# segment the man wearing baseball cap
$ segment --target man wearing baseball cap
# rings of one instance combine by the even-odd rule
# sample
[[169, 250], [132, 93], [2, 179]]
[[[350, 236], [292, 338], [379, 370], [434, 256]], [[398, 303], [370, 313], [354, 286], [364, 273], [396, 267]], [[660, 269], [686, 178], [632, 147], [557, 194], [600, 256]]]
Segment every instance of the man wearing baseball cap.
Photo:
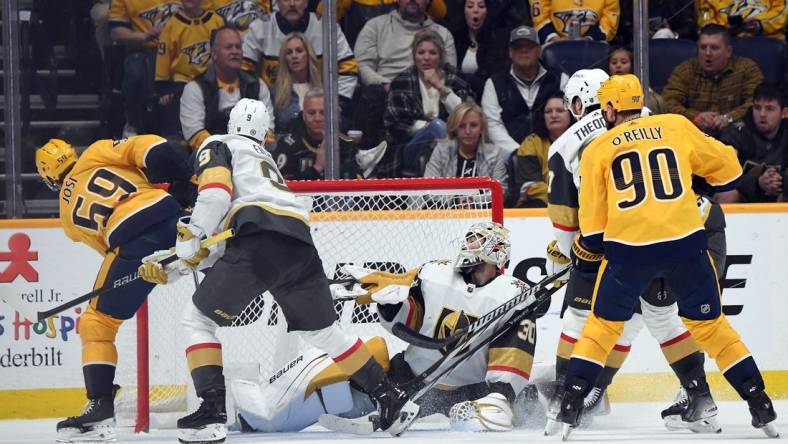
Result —
[[537, 31], [529, 26], [521, 26], [511, 30], [508, 51], [512, 68], [492, 75], [485, 85], [482, 100], [482, 106], [488, 122], [489, 134], [493, 142], [507, 154], [517, 150], [524, 138], [532, 132], [531, 113], [542, 106], [549, 95], [556, 90], [562, 90], [568, 79], [561, 71], [546, 68], [539, 62], [540, 52], [540, 43]]

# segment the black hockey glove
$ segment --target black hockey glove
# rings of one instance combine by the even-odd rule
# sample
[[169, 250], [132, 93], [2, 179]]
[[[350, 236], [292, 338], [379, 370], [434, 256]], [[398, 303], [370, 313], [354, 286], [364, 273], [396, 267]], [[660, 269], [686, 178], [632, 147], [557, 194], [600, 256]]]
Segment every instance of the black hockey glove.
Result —
[[592, 251], [584, 244], [582, 235], [578, 235], [575, 239], [572, 247], [571, 258], [574, 269], [582, 276], [588, 278], [595, 278], [599, 270], [601, 263], [604, 258], [604, 254], [600, 252], [596, 252]]

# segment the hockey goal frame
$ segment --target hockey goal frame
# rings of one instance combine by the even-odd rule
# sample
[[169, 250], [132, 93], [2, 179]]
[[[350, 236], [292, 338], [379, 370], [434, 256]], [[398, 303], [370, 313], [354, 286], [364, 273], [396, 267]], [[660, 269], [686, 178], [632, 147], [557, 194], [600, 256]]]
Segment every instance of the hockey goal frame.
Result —
[[[487, 190], [491, 197], [490, 212], [491, 220], [503, 224], [504, 218], [503, 197], [503, 189], [498, 181], [488, 177], [471, 177], [467, 178], [421, 178], [311, 181], [290, 181], [286, 184], [293, 192], [306, 194], [310, 193], [373, 192], [388, 193], [404, 192], [462, 190]], [[145, 301], [136, 314], [136, 348], [137, 370], [136, 378], [137, 386], [136, 400], [137, 408], [134, 433], [148, 432], [150, 427], [150, 405], [149, 328], [148, 305]]]

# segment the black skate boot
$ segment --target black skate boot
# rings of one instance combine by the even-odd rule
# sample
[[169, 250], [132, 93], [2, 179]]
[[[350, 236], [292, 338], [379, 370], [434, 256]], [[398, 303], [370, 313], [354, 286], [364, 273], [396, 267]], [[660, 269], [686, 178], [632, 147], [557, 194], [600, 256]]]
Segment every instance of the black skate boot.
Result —
[[562, 440], [566, 441], [572, 430], [580, 424], [581, 417], [583, 413], [585, 396], [584, 395], [587, 385], [587, 381], [576, 377], [571, 380], [565, 388], [564, 394], [561, 401], [560, 408], [557, 419], [562, 425]]
[[224, 442], [226, 438], [226, 425], [227, 418], [225, 404], [225, 391], [222, 389], [210, 389], [201, 395], [203, 400], [198, 410], [193, 413], [178, 420], [177, 425], [179, 432], [179, 442], [187, 444], [216, 443]]
[[593, 387], [584, 400], [583, 414], [581, 418], [580, 426], [584, 428], [589, 427], [592, 425], [594, 417], [608, 415], [611, 411], [609, 401], [606, 390], [599, 387]]
[[379, 427], [394, 436], [400, 436], [412, 423], [417, 418], [419, 410], [419, 406], [409, 400], [408, 394], [403, 390], [393, 383], [385, 376], [378, 386], [371, 390], [369, 394], [376, 404], [379, 415], [378, 423]]
[[105, 397], [89, 400], [82, 411], [81, 415], [67, 418], [57, 424], [57, 442], [110, 442], [116, 440], [114, 409], [114, 396], [121, 387], [114, 384], [112, 397]]
[[710, 393], [708, 385], [705, 379], [691, 381], [687, 387], [681, 387], [672, 405], [662, 411], [661, 415], [667, 429], [672, 431], [687, 429], [697, 433], [721, 433], [721, 427], [717, 419], [717, 408]]
[[564, 378], [562, 376], [558, 378], [554, 384], [554, 391], [550, 399], [546, 413], [547, 419], [544, 431], [544, 436], [550, 436], [556, 434], [560, 429], [560, 424], [557, 419], [558, 414], [560, 411], [561, 402], [564, 392]]
[[752, 416], [752, 424], [754, 428], [762, 429], [767, 436], [771, 438], [779, 438], [779, 434], [774, 425], [774, 422], [777, 416], [770, 399], [763, 389], [753, 381], [750, 380], [744, 383], [743, 388], [745, 394], [745, 399], [749, 406], [749, 410]]

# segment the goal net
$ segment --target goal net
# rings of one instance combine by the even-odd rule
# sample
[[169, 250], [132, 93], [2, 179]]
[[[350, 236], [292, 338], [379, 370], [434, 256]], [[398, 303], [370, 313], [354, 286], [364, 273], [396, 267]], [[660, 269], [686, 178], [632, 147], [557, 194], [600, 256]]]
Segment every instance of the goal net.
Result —
[[[398, 179], [292, 182], [288, 184], [293, 192], [312, 197], [311, 233], [329, 279], [341, 279], [341, 265], [352, 264], [392, 272], [403, 272], [435, 259], [455, 259], [463, 235], [471, 223], [491, 220], [503, 222], [503, 200], [499, 182], [488, 178], [448, 178], [444, 179]], [[194, 278], [184, 277], [174, 284], [157, 287], [151, 294], [146, 305], [137, 313], [136, 322], [125, 322], [118, 335], [119, 360], [116, 381], [123, 387], [116, 401], [116, 415], [119, 426], [132, 426], [138, 431], [173, 427], [176, 419], [196, 407], [196, 399], [186, 364], [183, 335], [179, 323], [182, 310], [189, 303], [196, 284]], [[233, 327], [221, 328], [217, 332], [222, 344], [225, 378], [263, 379], [296, 356], [305, 346], [296, 335], [288, 334], [285, 319], [269, 293], [263, 293], [248, 305]], [[384, 336], [391, 354], [401, 351], [406, 345], [379, 326], [375, 305], [357, 305], [352, 301], [336, 303], [337, 316], [346, 331], [363, 337]]]

